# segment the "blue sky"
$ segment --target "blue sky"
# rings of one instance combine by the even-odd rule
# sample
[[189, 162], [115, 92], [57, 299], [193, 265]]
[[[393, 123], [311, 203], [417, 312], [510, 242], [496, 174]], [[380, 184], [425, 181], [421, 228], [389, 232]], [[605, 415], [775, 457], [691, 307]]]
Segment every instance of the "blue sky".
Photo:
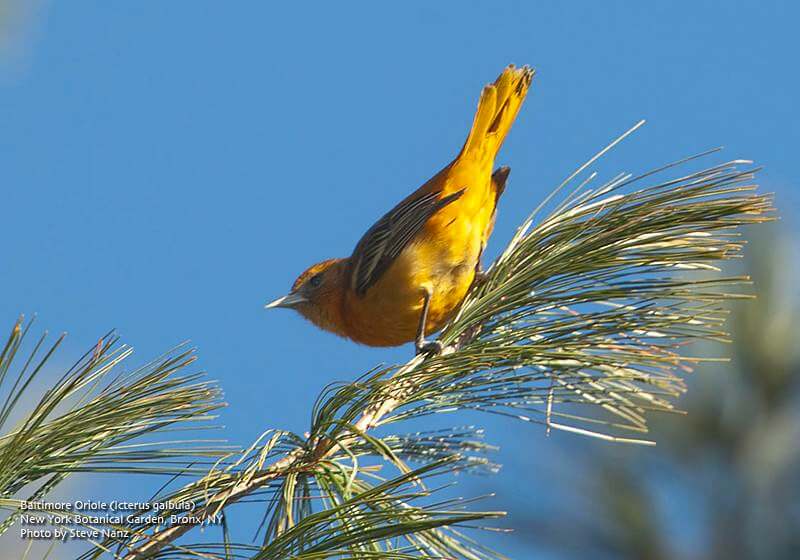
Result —
[[[494, 254], [509, 238], [514, 228], [551, 188], [610, 139], [643, 117], [649, 124], [602, 163], [604, 172], [638, 171], [721, 144], [729, 157], [751, 158], [767, 167], [761, 179], [787, 217], [797, 205], [800, 76], [796, 73], [798, 4], [791, 2], [563, 2], [411, 2], [391, 6], [374, 3], [161, 2], [43, 3], [28, 19], [28, 27], [0, 65], [0, 175], [3, 199], [0, 319], [10, 325], [19, 313], [38, 313], [40, 328], [70, 331], [65, 363], [113, 326], [144, 360], [187, 338], [199, 348], [201, 366], [223, 385], [229, 405], [222, 415], [229, 439], [245, 444], [268, 427], [305, 431], [314, 397], [331, 380], [351, 379], [378, 363], [405, 360], [413, 349], [367, 349], [319, 331], [289, 311], [263, 311], [264, 302], [284, 293], [299, 271], [322, 258], [348, 255], [360, 235], [380, 215], [449, 161], [463, 143], [481, 87], [510, 62], [533, 65], [538, 70], [527, 102], [497, 162], [513, 168], [489, 252]], [[512, 473], [525, 464], [518, 456], [559, 443], [525, 426], [477, 418], [489, 426], [488, 440], [507, 446], [502, 458]], [[489, 482], [465, 480], [463, 493], [485, 489]], [[521, 554], [514, 543], [495, 539], [508, 552]], [[531, 497], [541, 482], [528, 472]], [[522, 436], [527, 443], [524, 453], [515, 446]]]

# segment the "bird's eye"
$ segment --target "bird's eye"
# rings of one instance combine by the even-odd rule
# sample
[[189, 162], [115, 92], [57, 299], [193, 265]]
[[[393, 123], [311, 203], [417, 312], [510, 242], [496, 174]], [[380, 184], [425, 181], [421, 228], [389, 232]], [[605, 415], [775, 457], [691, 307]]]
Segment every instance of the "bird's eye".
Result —
[[319, 273], [310, 278], [309, 280], [309, 284], [313, 287], [318, 287], [322, 282], [322, 275], [323, 274]]

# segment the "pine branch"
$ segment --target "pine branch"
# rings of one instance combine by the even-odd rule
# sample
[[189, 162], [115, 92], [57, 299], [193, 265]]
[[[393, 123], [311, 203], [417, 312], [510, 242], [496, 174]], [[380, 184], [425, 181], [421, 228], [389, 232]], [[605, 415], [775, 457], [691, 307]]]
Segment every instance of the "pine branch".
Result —
[[[155, 436], [168, 431], [197, 428], [213, 418], [212, 412], [222, 406], [219, 390], [199, 374], [182, 372], [196, 360], [192, 350], [180, 347], [139, 368], [124, 373], [120, 366], [132, 354], [132, 348], [118, 344], [118, 337], [111, 334], [105, 336], [71, 368], [46, 390], [30, 412], [20, 412], [20, 402], [30, 397], [46, 366], [64, 339], [64, 334], [45, 350], [46, 333], [39, 338], [15, 375], [10, 375], [19, 362], [32, 322], [25, 324], [19, 319], [0, 353], [0, 417], [0, 509], [9, 512], [0, 524], [0, 535], [12, 526], [26, 503], [41, 501], [70, 474], [84, 472], [104, 472], [196, 476], [207, 472], [208, 465], [226, 451], [214, 442], [185, 439], [155, 440]], [[191, 461], [196, 465], [191, 468], [184, 466]]]
[[[639, 186], [653, 176], [683, 166], [713, 150], [635, 177], [624, 173], [592, 190], [593, 173], [582, 182], [545, 218], [531, 215], [487, 273], [486, 281], [472, 290], [457, 315], [439, 334], [446, 350], [441, 356], [416, 356], [406, 364], [371, 372], [356, 382], [327, 389], [315, 405], [313, 426], [306, 437], [274, 432], [265, 445], [259, 442], [239, 462], [170, 494], [174, 499], [196, 499], [201, 504], [194, 514], [201, 518], [213, 517], [232, 504], [265, 489], [272, 493], [272, 518], [264, 547], [271, 546], [316, 513], [292, 505], [308, 503], [309, 479], [321, 488], [341, 488], [324, 494], [325, 512], [356, 495], [371, 472], [357, 462], [364, 455], [380, 456], [405, 476], [413, 472], [402, 458], [418, 457], [420, 438], [378, 437], [370, 433], [374, 428], [425, 415], [461, 410], [478, 410], [543, 424], [547, 427], [621, 442], [652, 443], [627, 434], [647, 432], [647, 413], [673, 410], [672, 400], [686, 390], [679, 374], [701, 360], [685, 354], [685, 344], [699, 340], [725, 341], [723, 301], [749, 297], [733, 289], [748, 282], [746, 277], [701, 276], [701, 272], [718, 270], [714, 263], [739, 256], [738, 227], [771, 220], [771, 197], [753, 193], [754, 168], [739, 169], [750, 162], [735, 160], [645, 186]], [[162, 527], [138, 526], [136, 538], [117, 543], [126, 559], [153, 557], [166, 550], [197, 556], [197, 552], [171, 544], [194, 526], [186, 524]], [[488, 558], [458, 537], [447, 540], [436, 528], [413, 542], [412, 552], [467, 558]], [[452, 471], [483, 463], [455, 438], [442, 437], [445, 444], [426, 449], [436, 461], [445, 460]], [[353, 527], [346, 518], [338, 517], [338, 529], [351, 535], [351, 550], [379, 550], [368, 525]], [[600, 156], [639, 126], [635, 126], [570, 176], [556, 191], [563, 189]], [[319, 542], [312, 537], [291, 550], [299, 558]]]

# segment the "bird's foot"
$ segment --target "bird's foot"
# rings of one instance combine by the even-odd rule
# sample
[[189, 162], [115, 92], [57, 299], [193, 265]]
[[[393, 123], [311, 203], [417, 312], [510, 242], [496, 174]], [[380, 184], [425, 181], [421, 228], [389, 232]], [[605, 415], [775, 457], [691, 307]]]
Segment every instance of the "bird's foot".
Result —
[[441, 354], [443, 350], [443, 344], [437, 340], [429, 341], [424, 339], [420, 339], [415, 342], [416, 355], [422, 354], [426, 354], [432, 356], [437, 356]]
[[476, 269], [472, 284], [471, 289], [478, 289], [486, 283], [488, 279], [488, 274], [484, 271], [480, 269]]

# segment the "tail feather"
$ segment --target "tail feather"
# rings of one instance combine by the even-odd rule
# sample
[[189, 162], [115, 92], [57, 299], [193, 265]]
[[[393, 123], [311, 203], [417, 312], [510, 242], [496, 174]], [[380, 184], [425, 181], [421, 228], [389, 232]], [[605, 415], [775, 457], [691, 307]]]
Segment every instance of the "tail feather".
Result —
[[528, 91], [534, 72], [531, 68], [525, 66], [519, 69], [510, 64], [501, 74], [493, 84], [485, 86], [482, 92], [471, 130], [461, 153], [462, 157], [470, 157], [478, 159], [493, 159], [500, 148], [515, 119]]
[[495, 192], [495, 205], [505, 189], [507, 181], [510, 171], [510, 167], [506, 166], [503, 166], [495, 170], [492, 176], [492, 182]]

